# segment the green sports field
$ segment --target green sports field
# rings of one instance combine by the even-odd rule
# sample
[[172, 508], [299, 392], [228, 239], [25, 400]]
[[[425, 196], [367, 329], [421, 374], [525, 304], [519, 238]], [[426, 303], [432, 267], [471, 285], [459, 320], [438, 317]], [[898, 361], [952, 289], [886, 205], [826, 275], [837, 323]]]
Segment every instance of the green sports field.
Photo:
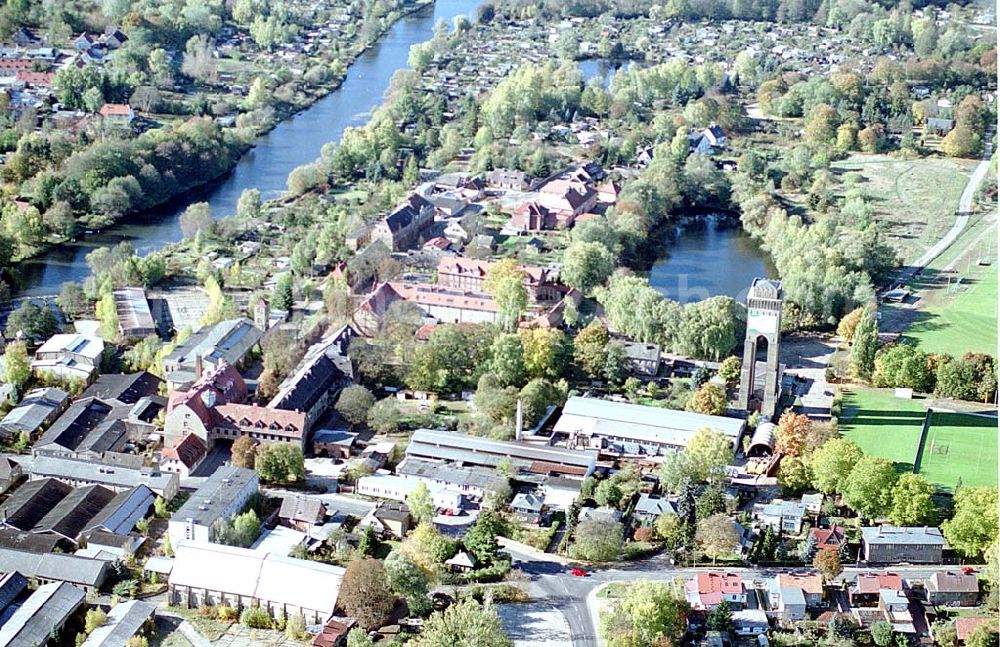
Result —
[[953, 490], [960, 478], [963, 486], [998, 486], [997, 437], [997, 419], [966, 414], [934, 412], [926, 441], [921, 454], [919, 473], [931, 481], [948, 490]]
[[896, 463], [900, 471], [911, 471], [918, 447], [925, 409], [918, 401], [895, 398], [891, 389], [858, 388], [845, 391], [843, 416], [840, 422], [840, 429], [844, 436], [854, 441], [867, 454], [883, 457]]
[[914, 323], [904, 335], [919, 342], [921, 349], [928, 352], [942, 352], [960, 356], [966, 352], [981, 352], [995, 355], [997, 346], [997, 301], [998, 273], [995, 266], [977, 274], [977, 282], [953, 300], [940, 299], [926, 307], [927, 319]]

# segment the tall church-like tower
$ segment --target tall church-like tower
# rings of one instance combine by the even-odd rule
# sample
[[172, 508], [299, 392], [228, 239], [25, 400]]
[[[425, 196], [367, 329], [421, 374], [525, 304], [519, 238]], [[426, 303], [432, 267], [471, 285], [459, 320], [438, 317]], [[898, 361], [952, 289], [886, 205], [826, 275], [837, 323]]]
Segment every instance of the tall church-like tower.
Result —
[[[755, 403], [759, 402], [761, 415], [774, 417], [780, 392], [780, 375], [779, 354], [783, 289], [780, 281], [755, 277], [747, 298], [748, 313], [746, 337], [744, 347], [738, 404], [741, 409], [749, 411], [756, 408]], [[758, 363], [758, 354], [766, 349], [766, 357]]]

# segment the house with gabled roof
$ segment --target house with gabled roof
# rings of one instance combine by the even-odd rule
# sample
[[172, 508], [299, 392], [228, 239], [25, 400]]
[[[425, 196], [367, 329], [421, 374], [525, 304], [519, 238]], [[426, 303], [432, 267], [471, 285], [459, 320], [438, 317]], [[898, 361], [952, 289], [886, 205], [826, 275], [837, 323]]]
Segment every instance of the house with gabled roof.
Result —
[[740, 575], [731, 573], [702, 572], [684, 583], [685, 596], [692, 608], [698, 610], [711, 610], [718, 606], [724, 598], [730, 605], [742, 607], [746, 604], [747, 598], [746, 587]]
[[182, 478], [188, 478], [203, 460], [207, 454], [207, 447], [205, 441], [195, 433], [188, 433], [175, 446], [165, 448], [161, 451], [160, 462], [160, 469], [166, 472], [176, 473]]

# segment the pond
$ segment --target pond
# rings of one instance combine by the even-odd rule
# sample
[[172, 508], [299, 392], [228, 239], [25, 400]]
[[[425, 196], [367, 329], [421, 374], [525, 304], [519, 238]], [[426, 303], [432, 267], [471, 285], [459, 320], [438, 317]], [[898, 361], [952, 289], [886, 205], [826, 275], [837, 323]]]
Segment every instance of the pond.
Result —
[[742, 303], [754, 277], [776, 278], [778, 274], [769, 256], [740, 226], [738, 220], [717, 213], [693, 218], [666, 235], [661, 254], [649, 271], [649, 284], [667, 297], [682, 303], [688, 303], [719, 295], [730, 296]]

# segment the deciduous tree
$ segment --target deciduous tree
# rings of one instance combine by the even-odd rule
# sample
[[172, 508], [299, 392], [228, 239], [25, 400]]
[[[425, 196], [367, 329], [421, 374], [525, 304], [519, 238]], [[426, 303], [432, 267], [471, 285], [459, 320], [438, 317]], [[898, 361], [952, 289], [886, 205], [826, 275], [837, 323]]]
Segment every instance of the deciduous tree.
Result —
[[415, 643], [417, 647], [513, 647], [513, 643], [505, 633], [495, 609], [491, 604], [481, 605], [473, 599], [469, 598], [450, 607], [443, 612], [435, 612], [425, 623], [420, 636]]
[[574, 532], [570, 553], [573, 558], [591, 561], [610, 561], [618, 558], [621, 552], [623, 541], [623, 529], [620, 523], [609, 518], [598, 518], [593, 517], [582, 520], [577, 526]]
[[892, 492], [892, 504], [889, 516], [894, 524], [900, 526], [928, 526], [936, 524], [936, 507], [933, 500], [935, 489], [933, 485], [922, 476], [917, 474], [904, 474], [897, 480]]
[[254, 470], [257, 446], [255, 441], [248, 435], [243, 435], [236, 439], [233, 443], [231, 451], [232, 455], [232, 461], [234, 466]]
[[847, 479], [854, 467], [861, 459], [863, 455], [860, 449], [853, 441], [842, 438], [835, 438], [828, 441], [821, 446], [813, 454], [810, 466], [814, 486], [820, 491], [827, 494], [842, 492]]
[[715, 562], [719, 556], [733, 554], [739, 545], [739, 534], [732, 519], [727, 514], [717, 514], [698, 522], [695, 537], [696, 542], [703, 553]]
[[820, 571], [828, 581], [834, 580], [843, 570], [839, 555], [836, 551], [826, 550], [822, 550], [817, 552], [813, 560], [813, 567]]
[[897, 477], [893, 463], [883, 458], [872, 456], [865, 456], [857, 462], [843, 484], [843, 500], [863, 518], [871, 519], [889, 512], [891, 503], [892, 489]]
[[959, 488], [954, 497], [954, 516], [942, 524], [942, 530], [951, 548], [970, 558], [980, 557], [986, 549], [996, 541], [998, 534], [997, 487]]
[[419, 522], [423, 522], [432, 520], [434, 516], [434, 505], [428, 486], [421, 480], [417, 485], [406, 497], [406, 503], [412, 517]]
[[519, 321], [527, 306], [529, 296], [525, 283], [525, 273], [514, 258], [506, 258], [491, 264], [483, 284], [484, 290], [492, 296], [497, 306], [498, 323], [502, 329], [509, 332], [515, 330]]
[[342, 581], [338, 601], [348, 615], [355, 618], [360, 626], [369, 629], [379, 628], [388, 617], [396, 603], [396, 598], [391, 589], [386, 570], [381, 561], [370, 558], [352, 560], [347, 566]]
[[708, 415], [721, 415], [725, 413], [727, 408], [728, 402], [726, 394], [722, 388], [716, 384], [710, 382], [701, 386], [695, 393], [691, 403], [691, 410], [700, 413]]
[[776, 450], [784, 455], [800, 457], [803, 453], [805, 441], [811, 425], [811, 421], [807, 416], [788, 410], [780, 417], [777, 431]]
[[339, 414], [353, 426], [365, 421], [370, 410], [375, 402], [375, 398], [367, 388], [361, 385], [351, 385], [341, 391], [335, 408]]

